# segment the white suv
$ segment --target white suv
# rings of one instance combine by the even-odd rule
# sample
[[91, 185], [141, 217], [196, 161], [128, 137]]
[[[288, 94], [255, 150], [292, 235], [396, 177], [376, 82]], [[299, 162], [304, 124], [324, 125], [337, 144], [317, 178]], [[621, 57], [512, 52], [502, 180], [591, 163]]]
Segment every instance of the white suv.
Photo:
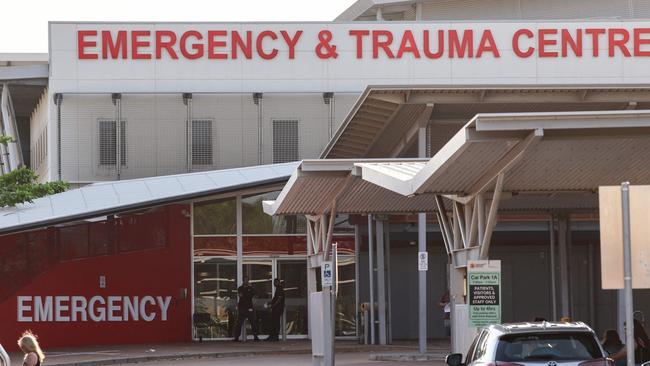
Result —
[[614, 362], [610, 359], [602, 348], [593, 330], [583, 323], [579, 322], [571, 323], [561, 323], [542, 322], [538, 323], [525, 323], [494, 325], [481, 329], [468, 351], [463, 363], [463, 354], [451, 354], [447, 356], [446, 363], [450, 366], [614, 366]]

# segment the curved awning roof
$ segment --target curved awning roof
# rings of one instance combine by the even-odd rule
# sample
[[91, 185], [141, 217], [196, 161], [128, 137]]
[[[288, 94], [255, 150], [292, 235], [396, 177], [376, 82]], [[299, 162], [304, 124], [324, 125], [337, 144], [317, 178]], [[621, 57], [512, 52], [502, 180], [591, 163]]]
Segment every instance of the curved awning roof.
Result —
[[0, 209], [0, 234], [4, 234], [56, 224], [107, 215], [218, 194], [277, 183], [285, 183], [299, 164], [297, 162], [287, 163], [173, 175], [97, 183], [34, 200], [33, 203], [21, 204], [15, 207]]

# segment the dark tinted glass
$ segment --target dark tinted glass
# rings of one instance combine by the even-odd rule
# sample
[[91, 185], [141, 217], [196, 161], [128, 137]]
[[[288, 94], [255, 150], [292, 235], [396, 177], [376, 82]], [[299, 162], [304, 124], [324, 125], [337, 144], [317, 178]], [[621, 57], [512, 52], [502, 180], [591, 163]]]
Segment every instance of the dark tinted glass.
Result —
[[496, 357], [496, 361], [511, 362], [562, 360], [588, 360], [603, 357], [593, 335], [587, 332], [563, 332], [551, 333], [545, 332], [543, 333], [536, 333], [505, 335], [500, 338], [498, 345]]

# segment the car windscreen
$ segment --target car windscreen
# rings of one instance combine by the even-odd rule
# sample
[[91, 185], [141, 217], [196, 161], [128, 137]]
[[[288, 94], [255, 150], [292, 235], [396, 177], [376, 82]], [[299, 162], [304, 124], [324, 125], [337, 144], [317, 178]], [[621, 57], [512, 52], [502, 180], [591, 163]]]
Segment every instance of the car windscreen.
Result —
[[603, 357], [599, 347], [593, 335], [588, 332], [545, 332], [541, 333], [510, 334], [502, 336], [499, 340], [495, 360], [505, 362], [522, 362], [547, 361], [551, 360], [558, 361], [569, 361], [588, 360]]

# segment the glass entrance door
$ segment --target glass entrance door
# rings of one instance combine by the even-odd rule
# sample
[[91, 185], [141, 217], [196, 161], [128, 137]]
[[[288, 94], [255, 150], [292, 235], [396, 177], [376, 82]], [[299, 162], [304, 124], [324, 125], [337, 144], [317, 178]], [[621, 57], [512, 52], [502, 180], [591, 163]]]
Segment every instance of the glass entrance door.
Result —
[[[272, 298], [273, 292], [274, 260], [261, 259], [259, 260], [244, 260], [243, 265], [243, 276], [249, 278], [250, 284], [254, 290], [255, 296], [253, 304], [256, 316], [259, 335], [268, 335], [271, 328], [270, 317], [269, 311], [265, 306]], [[246, 332], [247, 336], [252, 337], [252, 330], [247, 321]]]
[[308, 325], [307, 273], [306, 263], [305, 260], [277, 260], [277, 271], [278, 277], [284, 282], [285, 294], [285, 304], [284, 325], [287, 336], [306, 336], [308, 333]]

